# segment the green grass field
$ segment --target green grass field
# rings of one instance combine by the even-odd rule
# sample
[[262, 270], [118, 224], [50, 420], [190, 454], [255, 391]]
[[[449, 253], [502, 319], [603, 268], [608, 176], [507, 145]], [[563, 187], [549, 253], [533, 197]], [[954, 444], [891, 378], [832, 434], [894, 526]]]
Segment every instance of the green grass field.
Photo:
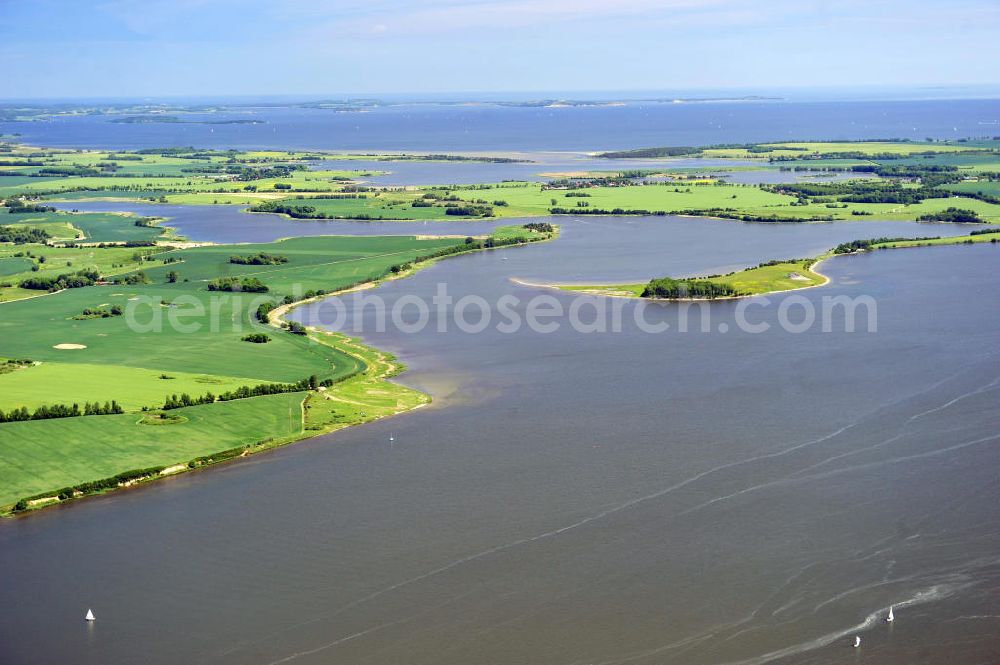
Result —
[[277, 439], [292, 437], [302, 431], [301, 405], [305, 393], [290, 393], [177, 409], [169, 413], [184, 420], [175, 424], [144, 424], [144, 415], [137, 413], [107, 416], [92, 416], [0, 424], [0, 506], [9, 504], [21, 498], [75, 484], [109, 477], [125, 470], [184, 463], [193, 458], [244, 445], [253, 444], [268, 436]]
[[[272, 330], [252, 318], [258, 306], [286, 295], [299, 300], [306, 291], [320, 289], [331, 291], [383, 276], [391, 267], [460, 243], [455, 239], [416, 240], [412, 237], [317, 237], [251, 245], [202, 247], [161, 253], [157, 257], [177, 259], [171, 264], [145, 262], [149, 284], [79, 288], [0, 305], [0, 355], [43, 362], [42, 366], [0, 376], [0, 409], [49, 403], [114, 399], [133, 406], [157, 406], [169, 393], [217, 393], [242, 382], [294, 382], [314, 374], [327, 378], [341, 378], [358, 370], [354, 360], [326, 346], [314, 344], [302, 336]], [[260, 279], [271, 289], [269, 294], [208, 292], [207, 280], [225, 276]], [[277, 265], [241, 265], [228, 262], [232, 255], [251, 255], [261, 252], [284, 256], [289, 262]], [[116, 306], [123, 308], [125, 316], [81, 320], [73, 318], [85, 309]], [[251, 344], [240, 339], [247, 334], [264, 330], [273, 338], [268, 344]], [[177, 283], [166, 283], [169, 271], [180, 273]], [[55, 348], [67, 344], [84, 346], [76, 349]], [[130, 320], [151, 331], [129, 327]], [[178, 377], [171, 380], [159, 379], [161, 373]], [[95, 255], [116, 250], [91, 250]]]
[[10, 214], [4, 209], [0, 209], [0, 225], [6, 225], [39, 228], [48, 232], [54, 241], [68, 240], [86, 243], [121, 242], [132, 240], [148, 241], [158, 239], [164, 233], [164, 229], [156, 226], [138, 226], [134, 223], [139, 217], [112, 213], [76, 213], [52, 212], [17, 214]]
[[[160, 264], [155, 258], [156, 248], [96, 247], [53, 247], [33, 244], [25, 245], [0, 244], [0, 261], [7, 261], [8, 268], [0, 281], [0, 303], [37, 296], [44, 292], [22, 289], [17, 286], [23, 278], [54, 276], [86, 269], [96, 270], [103, 276], [112, 277], [142, 269], [147, 269]], [[16, 266], [22, 266], [22, 271], [12, 272]], [[32, 266], [37, 266], [37, 271], [32, 271]]]

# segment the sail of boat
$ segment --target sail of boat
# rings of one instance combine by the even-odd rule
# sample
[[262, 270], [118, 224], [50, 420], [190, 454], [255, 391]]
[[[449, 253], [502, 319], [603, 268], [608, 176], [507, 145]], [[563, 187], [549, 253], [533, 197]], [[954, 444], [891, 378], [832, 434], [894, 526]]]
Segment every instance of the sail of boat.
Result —
[[886, 621], [890, 623], [894, 621], [894, 613], [893, 606], [890, 606]]
[[854, 646], [855, 648], [860, 647], [861, 643], [861, 639], [860, 636], [855, 636]]
[[91, 609], [88, 609], [88, 610], [86, 614], [85, 620], [89, 622], [95, 621], [96, 618]]

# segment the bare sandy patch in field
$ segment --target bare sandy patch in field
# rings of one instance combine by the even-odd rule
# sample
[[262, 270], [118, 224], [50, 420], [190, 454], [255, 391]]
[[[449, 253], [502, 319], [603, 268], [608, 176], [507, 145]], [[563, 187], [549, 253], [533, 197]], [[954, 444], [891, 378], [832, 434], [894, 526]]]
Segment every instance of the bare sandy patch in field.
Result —
[[53, 348], [61, 350], [76, 350], [83, 349], [87, 348], [86, 345], [71, 343], [59, 343], [61, 344], [54, 345]]

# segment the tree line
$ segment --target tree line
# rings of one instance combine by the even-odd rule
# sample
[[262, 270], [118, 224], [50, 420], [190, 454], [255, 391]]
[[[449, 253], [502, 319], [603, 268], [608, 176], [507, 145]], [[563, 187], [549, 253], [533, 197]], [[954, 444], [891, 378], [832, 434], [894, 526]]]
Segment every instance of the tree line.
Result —
[[0, 423], [4, 423], [35, 420], [97, 415], [112, 415], [124, 413], [123, 409], [114, 399], [103, 404], [97, 402], [85, 403], [83, 410], [76, 402], [71, 405], [59, 404], [38, 406], [33, 412], [26, 407], [16, 408], [6, 413], [0, 410]]

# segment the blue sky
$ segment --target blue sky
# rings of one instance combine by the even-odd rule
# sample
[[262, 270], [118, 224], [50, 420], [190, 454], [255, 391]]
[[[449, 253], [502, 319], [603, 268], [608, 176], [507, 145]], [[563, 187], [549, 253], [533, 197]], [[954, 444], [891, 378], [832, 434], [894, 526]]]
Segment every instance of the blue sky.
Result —
[[824, 2], [775, 0], [393, 0], [0, 0], [0, 24], [5, 26], [0, 52], [4, 83], [0, 98], [264, 95], [335, 96], [343, 94], [519, 91], [756, 89], [813, 86], [916, 86], [1000, 84], [1000, 4], [995, 0], [829, 0]]

